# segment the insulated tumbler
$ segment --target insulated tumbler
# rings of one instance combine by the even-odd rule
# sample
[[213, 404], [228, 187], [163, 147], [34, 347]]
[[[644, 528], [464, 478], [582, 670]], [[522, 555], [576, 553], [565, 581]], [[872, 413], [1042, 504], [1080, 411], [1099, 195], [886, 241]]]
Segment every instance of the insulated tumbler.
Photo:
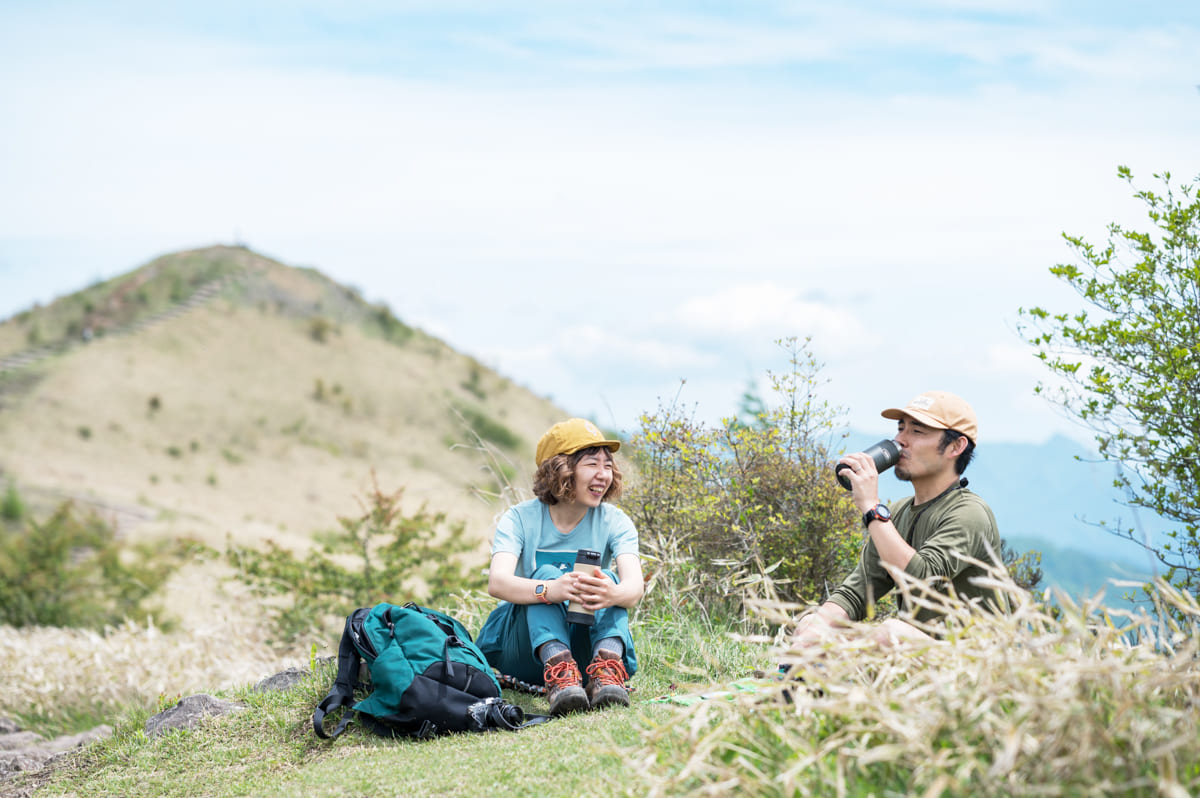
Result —
[[[864, 453], [870, 456], [873, 460], [878, 472], [882, 473], [896, 464], [900, 458], [901, 448], [894, 440], [884, 439], [866, 449]], [[850, 467], [848, 465], [839, 463], [834, 469], [839, 483], [847, 490], [851, 489], [849, 479], [840, 472]]]
[[[600, 566], [601, 556], [599, 552], [588, 549], [580, 549], [577, 553], [573, 571], [577, 572], [592, 573], [594, 569]], [[589, 626], [593, 625], [595, 620], [593, 611], [586, 608], [579, 602], [572, 600], [568, 605], [566, 617], [569, 622], [580, 625]]]

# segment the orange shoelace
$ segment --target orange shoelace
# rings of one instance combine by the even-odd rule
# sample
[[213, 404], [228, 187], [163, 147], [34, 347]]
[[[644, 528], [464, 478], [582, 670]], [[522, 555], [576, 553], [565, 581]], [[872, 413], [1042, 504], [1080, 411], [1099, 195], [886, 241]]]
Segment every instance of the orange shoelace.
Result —
[[[547, 687], [564, 687], [581, 684], [582, 676], [574, 660], [565, 660], [545, 668], [544, 679]], [[592, 671], [589, 666], [589, 674]]]
[[586, 673], [600, 685], [617, 685], [623, 687], [628, 678], [623, 662], [617, 659], [604, 659], [595, 661], [586, 668]]

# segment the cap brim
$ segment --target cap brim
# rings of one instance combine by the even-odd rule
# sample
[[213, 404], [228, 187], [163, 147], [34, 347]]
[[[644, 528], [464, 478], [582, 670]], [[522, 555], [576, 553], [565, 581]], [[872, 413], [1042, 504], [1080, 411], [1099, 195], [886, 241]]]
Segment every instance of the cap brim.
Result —
[[914, 408], [890, 408], [882, 411], [881, 416], [888, 419], [897, 420], [905, 416], [909, 416], [926, 426], [937, 429], [950, 429], [944, 423], [928, 415], [922, 411]]
[[560, 452], [563, 454], [570, 455], [583, 450], [591, 448], [602, 447], [608, 448], [612, 452], [618, 451], [621, 445], [620, 441], [610, 440], [602, 440], [600, 441], [590, 441], [568, 451]]

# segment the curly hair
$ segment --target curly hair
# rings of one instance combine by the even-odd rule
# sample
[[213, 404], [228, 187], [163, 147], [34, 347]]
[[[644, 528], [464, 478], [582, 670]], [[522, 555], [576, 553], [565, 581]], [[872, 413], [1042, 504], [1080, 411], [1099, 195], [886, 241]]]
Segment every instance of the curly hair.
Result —
[[589, 454], [605, 453], [612, 464], [612, 481], [601, 501], [611, 501], [620, 497], [622, 489], [622, 474], [618, 465], [610, 450], [606, 447], [599, 446], [584, 449], [569, 455], [560, 454], [547, 459], [535, 472], [533, 480], [533, 491], [536, 497], [548, 505], [573, 502], [575, 490], [575, 470], [579, 461]]

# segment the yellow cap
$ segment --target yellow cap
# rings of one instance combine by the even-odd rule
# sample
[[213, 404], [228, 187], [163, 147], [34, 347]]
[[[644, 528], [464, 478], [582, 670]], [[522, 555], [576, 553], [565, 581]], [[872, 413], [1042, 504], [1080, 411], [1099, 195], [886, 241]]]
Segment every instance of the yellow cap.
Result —
[[884, 418], [899, 419], [906, 415], [929, 427], [939, 429], [949, 429], [962, 433], [974, 443], [978, 442], [978, 428], [975, 412], [966, 401], [954, 394], [942, 391], [927, 391], [914, 398], [903, 408], [886, 408], [881, 414]]
[[591, 422], [581, 418], [574, 418], [567, 421], [557, 423], [544, 434], [537, 444], [535, 457], [536, 465], [540, 467], [546, 460], [559, 454], [572, 454], [583, 449], [599, 446], [603, 446], [614, 452], [620, 448], [620, 441], [605, 439], [599, 429]]

